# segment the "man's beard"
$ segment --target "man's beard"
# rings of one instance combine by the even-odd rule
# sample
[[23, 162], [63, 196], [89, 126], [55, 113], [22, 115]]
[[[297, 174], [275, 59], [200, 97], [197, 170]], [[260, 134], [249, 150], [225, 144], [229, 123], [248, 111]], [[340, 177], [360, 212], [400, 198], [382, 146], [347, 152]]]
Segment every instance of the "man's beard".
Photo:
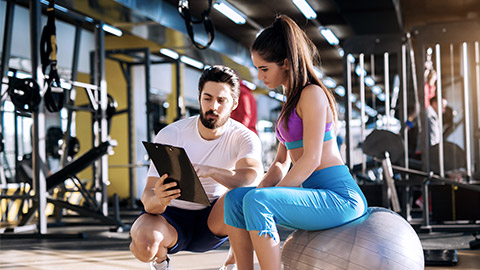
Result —
[[[200, 118], [201, 122], [206, 128], [211, 129], [215, 129], [223, 126], [228, 120], [230, 116], [231, 115], [227, 115], [224, 117], [219, 117], [219, 115], [212, 110], [200, 114]], [[207, 119], [208, 114], [209, 115], [212, 115], [217, 116], [218, 118], [212, 118]]]

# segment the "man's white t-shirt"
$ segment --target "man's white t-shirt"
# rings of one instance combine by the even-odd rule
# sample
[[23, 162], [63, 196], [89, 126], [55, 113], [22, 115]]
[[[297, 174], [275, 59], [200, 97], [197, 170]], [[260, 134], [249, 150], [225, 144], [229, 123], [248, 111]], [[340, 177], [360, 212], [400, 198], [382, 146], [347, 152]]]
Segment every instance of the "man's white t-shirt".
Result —
[[[199, 164], [226, 169], [234, 169], [237, 161], [244, 158], [252, 158], [256, 159], [261, 163], [261, 142], [256, 134], [237, 121], [230, 119], [225, 123], [225, 132], [218, 138], [214, 140], [206, 140], [201, 137], [198, 130], [199, 116], [197, 115], [173, 123], [160, 130], [154, 140], [155, 143], [161, 143], [184, 148], [190, 160], [194, 164]], [[210, 201], [211, 202], [223, 195], [228, 189], [211, 178], [199, 178], [202, 184]], [[196, 210], [205, 208], [204, 205], [176, 199], [169, 205], [183, 209]], [[151, 163], [147, 176], [160, 177], [152, 162]]]

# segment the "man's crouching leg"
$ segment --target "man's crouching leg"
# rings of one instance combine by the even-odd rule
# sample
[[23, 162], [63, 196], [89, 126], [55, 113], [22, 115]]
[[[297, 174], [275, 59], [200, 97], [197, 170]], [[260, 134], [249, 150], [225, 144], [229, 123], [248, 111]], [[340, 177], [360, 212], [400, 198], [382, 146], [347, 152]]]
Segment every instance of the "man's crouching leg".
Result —
[[178, 236], [176, 231], [173, 226], [170, 225], [162, 215], [153, 215], [146, 213], [139, 216], [130, 229], [130, 233], [132, 240], [130, 246], [130, 250], [137, 259], [143, 262], [151, 262], [155, 261], [159, 263], [167, 259], [168, 248], [173, 247], [177, 241]]

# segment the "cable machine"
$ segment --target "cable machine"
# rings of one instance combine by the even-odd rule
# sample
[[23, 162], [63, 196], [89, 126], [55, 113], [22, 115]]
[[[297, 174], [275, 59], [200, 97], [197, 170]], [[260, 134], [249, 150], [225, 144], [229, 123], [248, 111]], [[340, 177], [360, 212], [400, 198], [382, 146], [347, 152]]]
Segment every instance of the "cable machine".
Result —
[[[19, 209], [19, 223], [8, 229], [2, 229], [0, 237], [9, 237], [4, 233], [34, 230], [34, 236], [47, 235], [47, 219], [45, 210], [47, 202], [53, 203], [56, 207], [70, 209], [82, 215], [92, 217], [105, 224], [112, 225], [124, 230], [125, 226], [121, 221], [118, 212], [118, 198], [115, 198], [115, 217], [110, 217], [108, 213], [106, 186], [108, 179], [108, 154], [115, 145], [114, 141], [110, 140], [108, 133], [107, 109], [109, 108], [104, 68], [105, 59], [103, 22], [95, 22], [95, 41], [94, 64], [95, 68], [92, 74], [93, 84], [76, 82], [81, 32], [79, 24], [76, 27], [72, 67], [71, 80], [65, 80], [73, 86], [66, 90], [67, 129], [63, 135], [65, 139], [61, 159], [61, 168], [53, 174], [46, 174], [45, 169], [45, 119], [43, 98], [37, 106], [29, 107], [32, 113], [24, 113], [22, 117], [31, 117], [33, 121], [32, 130], [32, 152], [31, 167], [18, 163], [16, 157], [15, 178], [17, 182], [21, 177], [27, 185], [31, 184], [31, 190], [24, 190], [22, 194], [9, 195], [3, 192], [0, 196], [0, 201], [21, 199], [29, 209], [27, 213], [23, 213], [22, 208]], [[70, 136], [70, 128], [74, 121], [73, 114], [74, 110], [84, 110], [92, 113], [93, 148], [74, 160], [68, 160]], [[40, 77], [39, 62], [39, 37], [41, 21], [40, 14], [41, 6], [39, 1], [30, 1], [31, 53], [32, 78], [24, 81], [32, 80], [29, 85], [37, 84], [43, 87], [43, 81]], [[3, 43], [1, 71], [2, 83], [8, 81], [9, 89], [18, 89], [11, 84], [17, 79], [5, 77], [10, 56], [11, 42], [11, 32], [13, 28], [13, 21], [14, 1], [7, 1], [5, 32]], [[63, 184], [66, 179], [72, 180], [85, 201], [83, 206], [70, 203], [64, 200], [47, 195], [47, 191], [51, 193], [55, 187]], [[93, 163], [94, 170], [93, 187], [89, 190], [75, 175]], [[73, 107], [76, 88], [84, 88], [90, 100], [89, 106], [81, 108]], [[84, 17], [73, 12], [67, 14], [79, 23]], [[50, 83], [40, 90], [40, 95], [47, 93], [50, 89]], [[30, 223], [35, 215], [38, 217], [37, 225], [33, 227]], [[18, 157], [18, 147], [15, 147], [15, 156]], [[2, 131], [3, 127], [3, 109], [2, 111]], [[60, 79], [55, 86], [60, 86]], [[2, 107], [4, 93], [2, 91]], [[56, 51], [56, 45], [51, 47]], [[50, 26], [53, 20], [49, 20]]]

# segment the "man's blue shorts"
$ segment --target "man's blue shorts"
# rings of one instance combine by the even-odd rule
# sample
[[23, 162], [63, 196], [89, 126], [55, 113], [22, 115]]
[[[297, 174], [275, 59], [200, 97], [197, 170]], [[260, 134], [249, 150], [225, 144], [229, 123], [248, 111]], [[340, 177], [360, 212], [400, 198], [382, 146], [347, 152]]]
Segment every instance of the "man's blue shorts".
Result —
[[[168, 254], [173, 254], [183, 250], [195, 252], [203, 252], [215, 249], [224, 243], [229, 237], [217, 237], [208, 228], [207, 220], [212, 208], [216, 201], [206, 208], [201, 210], [187, 210], [169, 206], [163, 214], [160, 214], [176, 229], [178, 236], [178, 241], [173, 247], [168, 249]], [[143, 211], [142, 214], [147, 212]]]

